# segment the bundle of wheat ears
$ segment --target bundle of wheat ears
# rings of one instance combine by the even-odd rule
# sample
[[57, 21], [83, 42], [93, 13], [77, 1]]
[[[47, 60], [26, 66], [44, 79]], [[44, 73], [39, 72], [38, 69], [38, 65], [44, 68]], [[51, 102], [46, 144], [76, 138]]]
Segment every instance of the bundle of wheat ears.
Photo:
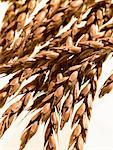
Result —
[[[4, 16], [0, 33], [0, 73], [3, 77], [12, 74], [12, 77], [9, 81], [0, 91], [0, 108], [2, 108], [7, 102], [10, 97], [14, 98], [21, 94], [23, 94], [22, 98], [11, 105], [9, 107], [3, 114], [0, 123], [0, 138], [4, 135], [5, 131], [10, 127], [12, 123], [26, 107], [30, 99], [32, 99], [32, 104], [27, 109], [28, 113], [37, 112], [31, 119], [29, 123], [26, 127], [20, 140], [21, 140], [20, 150], [24, 149], [27, 143], [36, 133], [40, 124], [44, 124], [45, 126], [44, 148], [48, 150], [56, 150], [57, 148], [55, 138], [59, 136], [59, 129], [61, 131], [71, 117], [72, 117], [71, 125], [72, 131], [69, 142], [68, 150], [83, 150], [83, 147], [86, 140], [88, 128], [88, 124], [91, 118], [92, 109], [93, 103], [97, 89], [97, 83], [102, 71], [102, 64], [113, 50], [113, 1], [109, 0], [33, 0], [2, 0], [1, 3], [8, 3], [8, 8]], [[113, 75], [111, 75], [104, 84], [100, 92], [99, 97], [103, 96], [111, 91], [113, 87]], [[74, 113], [73, 118], [72, 116], [74, 108], [78, 103], [81, 103]], [[22, 83], [27, 80], [32, 77], [34, 78], [25, 84]]]

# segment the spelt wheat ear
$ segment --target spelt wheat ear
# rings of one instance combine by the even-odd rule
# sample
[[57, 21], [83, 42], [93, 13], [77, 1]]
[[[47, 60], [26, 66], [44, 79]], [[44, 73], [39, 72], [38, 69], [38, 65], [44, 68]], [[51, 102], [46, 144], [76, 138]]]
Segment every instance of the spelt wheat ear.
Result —
[[25, 146], [26, 144], [32, 137], [36, 132], [38, 129], [39, 123], [40, 125], [41, 117], [41, 111], [40, 111], [34, 116], [33, 116], [26, 128], [26, 129], [21, 137], [21, 141], [20, 150], [22, 150]]
[[113, 73], [106, 81], [101, 89], [99, 96], [100, 97], [101, 97], [110, 92], [113, 88]]
[[31, 7], [33, 7], [36, 5], [32, 3], [35, 3], [35, 0], [34, 2], [29, 1], [25, 1], [25, 3], [21, 1], [13, 1], [13, 3], [11, 3], [6, 13], [4, 18], [3, 23], [2, 29], [0, 34], [1, 34], [2, 40], [1, 43], [0, 41], [1, 45], [3, 45], [3, 49], [7, 49], [13, 42], [16, 32], [20, 31], [24, 26], [25, 22], [25, 20], [27, 16], [31, 11]]
[[3, 128], [1, 132], [0, 137], [2, 137], [2, 136], [5, 132], [11, 125], [15, 118], [16, 119], [18, 116], [24, 109], [26, 107], [29, 100], [31, 96], [31, 95], [30, 91], [29, 93], [25, 94], [20, 100], [14, 103], [4, 112], [2, 116], [4, 118], [0, 123], [3, 124], [1, 125], [6, 127], [4, 128]]
[[[37, 111], [39, 112], [31, 119], [24, 132], [21, 138], [20, 150], [24, 149], [27, 143], [37, 131], [39, 125], [43, 123], [46, 129], [44, 135], [45, 138], [44, 143], [44, 148], [50, 150], [56, 150], [59, 138], [59, 130], [61, 130], [69, 120], [74, 112], [74, 117], [71, 123], [72, 132], [68, 149], [83, 150], [84, 143], [86, 143], [88, 129], [88, 125], [91, 118], [92, 107], [97, 88], [97, 83], [102, 71], [102, 64], [113, 50], [112, 46], [113, 40], [112, 36], [113, 28], [112, 30], [113, 12], [113, 5], [110, 0], [78, 0], [74, 1], [70, 0], [54, 0], [42, 1], [32, 0], [20, 1], [10, 0], [10, 5], [3, 20], [3, 25], [0, 33], [1, 37], [0, 42], [0, 74], [5, 73], [5, 76], [13, 74], [7, 85], [0, 89], [0, 109], [6, 104], [8, 99], [11, 96], [15, 97], [21, 94], [23, 94], [22, 98], [18, 101], [14, 103], [6, 110], [2, 116], [0, 124], [0, 137], [2, 137], [5, 132], [10, 126], [12, 123], [25, 108], [32, 96], [33, 104], [28, 108], [28, 112]], [[112, 76], [110, 76], [103, 86], [100, 93], [100, 97], [112, 90]], [[79, 106], [75, 113], [74, 108], [78, 102]], [[26, 80], [30, 82], [23, 84]], [[34, 80], [29, 80], [31, 76]]]
[[69, 144], [69, 148], [72, 147], [76, 148], [77, 149], [81, 149], [79, 150], [83, 149], [83, 146], [86, 141], [87, 134], [89, 121], [91, 117], [92, 106], [92, 102], [94, 102], [89, 98], [91, 97], [86, 97], [84, 101], [85, 102], [81, 104], [81, 105], [76, 112], [74, 116], [72, 124], [73, 130], [72, 134], [71, 135]]

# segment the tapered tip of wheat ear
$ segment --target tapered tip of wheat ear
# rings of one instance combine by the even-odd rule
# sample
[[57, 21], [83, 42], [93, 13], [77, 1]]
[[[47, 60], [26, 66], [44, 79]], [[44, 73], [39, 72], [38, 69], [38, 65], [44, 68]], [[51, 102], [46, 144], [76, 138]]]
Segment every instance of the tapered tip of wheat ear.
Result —
[[[89, 120], [91, 119], [92, 106], [97, 89], [97, 83], [102, 71], [102, 65], [113, 49], [113, 1], [109, 0], [63, 0], [26, 0], [22, 1], [10, 0], [11, 1], [2, 0], [0, 4], [1, 6], [3, 1], [7, 2], [8, 8], [3, 19], [0, 34], [0, 70], [1, 78], [5, 76], [12, 75], [9, 81], [0, 91], [0, 108], [2, 109], [4, 105], [8, 103], [8, 98], [11, 101], [19, 95], [23, 94], [22, 98], [9, 106], [9, 107], [2, 115], [0, 126], [0, 137], [2, 137], [6, 131], [22, 111], [26, 109], [31, 113], [37, 111], [31, 119], [24, 132], [21, 138], [20, 150], [21, 150], [25, 147], [27, 143], [37, 131], [40, 124], [45, 123], [44, 144], [45, 149], [50, 150], [54, 150], [58, 149], [55, 138], [60, 144], [59, 137], [59, 132], [72, 117], [71, 128], [72, 126], [72, 133], [70, 137], [68, 149], [83, 150], [83, 146], [86, 141]], [[111, 75], [105, 83], [102, 88], [99, 95], [101, 97], [112, 90], [113, 86], [113, 75]], [[77, 111], [73, 111], [77, 104], [79, 104]], [[32, 100], [31, 106], [27, 107], [30, 100]]]

